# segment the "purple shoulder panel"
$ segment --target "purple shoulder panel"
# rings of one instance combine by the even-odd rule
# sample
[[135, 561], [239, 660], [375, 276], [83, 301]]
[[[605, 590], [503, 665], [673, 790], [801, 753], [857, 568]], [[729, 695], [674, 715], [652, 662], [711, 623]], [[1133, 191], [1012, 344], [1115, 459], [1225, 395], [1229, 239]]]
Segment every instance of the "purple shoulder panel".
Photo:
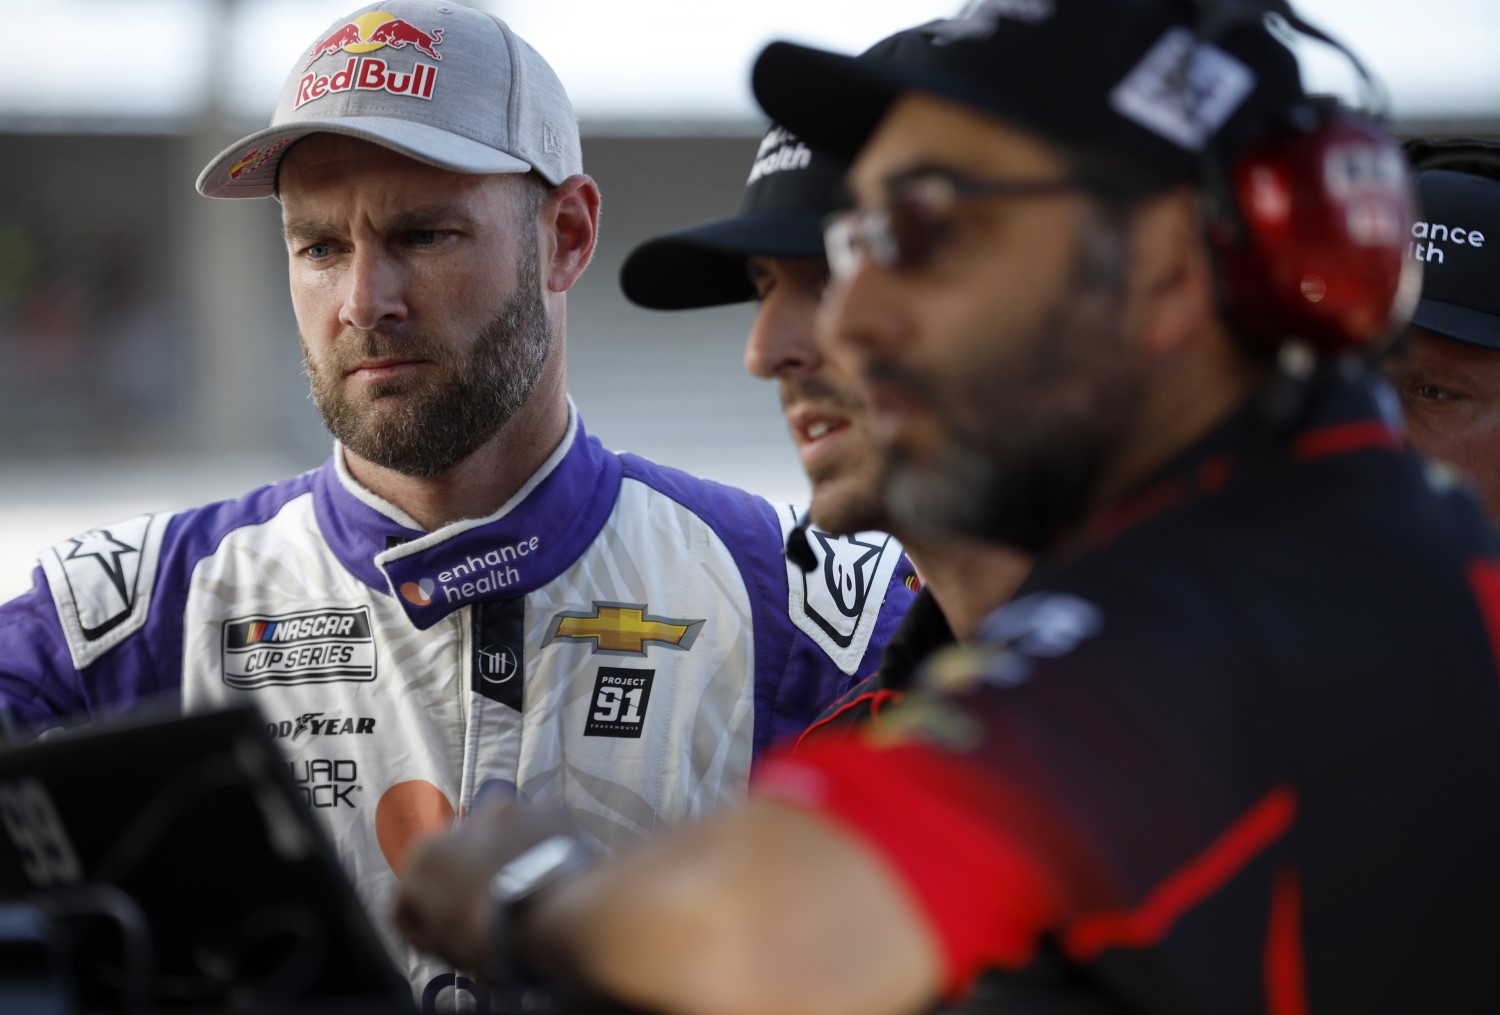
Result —
[[[0, 703], [19, 728], [33, 729], [83, 722], [120, 710], [158, 703], [174, 704], [180, 691], [183, 618], [191, 573], [199, 561], [215, 552], [226, 536], [236, 528], [263, 523], [289, 502], [312, 488], [314, 472], [254, 490], [241, 498], [174, 513], [168, 520], [159, 546], [155, 575], [142, 625], [80, 668], [75, 663], [47, 574], [38, 566], [31, 591], [0, 607]], [[94, 530], [72, 540], [76, 550], [87, 538], [110, 530]]]
[[783, 527], [774, 506], [759, 496], [630, 455], [621, 455], [627, 477], [638, 480], [677, 502], [705, 521], [726, 545], [745, 582], [750, 597], [756, 665], [754, 754], [758, 758], [776, 740], [799, 733], [831, 702], [874, 667], [882, 645], [894, 629], [912, 596], [903, 582], [911, 567], [904, 560], [880, 592], [883, 597], [878, 623], [862, 661], [853, 674], [846, 673], [825, 650], [792, 620], [787, 564], [783, 554]]

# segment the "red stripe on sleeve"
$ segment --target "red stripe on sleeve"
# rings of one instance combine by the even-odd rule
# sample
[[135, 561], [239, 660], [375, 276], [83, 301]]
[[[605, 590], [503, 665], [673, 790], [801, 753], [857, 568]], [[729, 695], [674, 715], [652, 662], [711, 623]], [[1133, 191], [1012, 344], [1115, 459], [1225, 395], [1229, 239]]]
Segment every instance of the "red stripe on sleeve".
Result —
[[1401, 436], [1386, 423], [1376, 420], [1365, 421], [1331, 426], [1309, 431], [1298, 436], [1293, 440], [1292, 453], [1295, 458], [1302, 461], [1310, 461], [1329, 456], [1371, 449], [1398, 450], [1402, 445]]
[[1307, 998], [1301, 920], [1300, 879], [1296, 868], [1288, 866], [1278, 871], [1275, 879], [1263, 960], [1263, 980], [1267, 1015], [1308, 1015], [1309, 1007]]
[[1500, 674], [1500, 565], [1493, 561], [1480, 559], [1472, 561], [1467, 568], [1467, 577], [1480, 610], [1496, 661], [1497, 674]]
[[814, 734], [861, 704], [866, 702], [870, 702], [870, 714], [872, 718], [877, 717], [881, 707], [892, 699], [899, 699], [901, 693], [886, 688], [861, 694], [840, 706], [832, 713], [816, 721], [801, 733], [794, 744], [793, 751], [801, 749], [805, 740], [814, 737]]
[[1049, 850], [1034, 830], [1048, 820], [1020, 794], [1010, 790], [964, 760], [918, 744], [878, 750], [857, 741], [841, 739], [809, 742], [794, 756], [781, 755], [762, 769], [756, 793], [794, 801], [828, 816], [883, 857], [921, 912], [945, 959], [945, 996], [961, 997], [981, 970], [989, 966], [1022, 967], [1032, 960], [1040, 936], [1060, 922], [1065, 896]]
[[1296, 796], [1288, 787], [1276, 787], [1226, 829], [1207, 849], [1182, 866], [1151, 890], [1139, 907], [1125, 911], [1107, 911], [1083, 917], [1071, 924], [1062, 935], [1063, 950], [1076, 961], [1088, 962], [1110, 947], [1141, 948], [1162, 940], [1179, 918], [1212, 895], [1248, 864], [1289, 830], [1296, 816]]

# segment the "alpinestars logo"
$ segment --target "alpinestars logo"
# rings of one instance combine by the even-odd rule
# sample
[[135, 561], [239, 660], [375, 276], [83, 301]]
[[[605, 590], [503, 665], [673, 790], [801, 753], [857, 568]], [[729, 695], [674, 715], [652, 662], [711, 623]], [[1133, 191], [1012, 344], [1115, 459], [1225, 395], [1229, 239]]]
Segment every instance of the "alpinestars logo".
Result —
[[57, 548], [59, 559], [70, 586], [79, 591], [97, 588], [97, 595], [79, 603], [83, 634], [90, 639], [100, 637], [128, 616], [140, 594], [139, 579], [142, 568], [142, 547], [150, 517], [144, 516], [121, 524], [93, 530], [72, 538]]

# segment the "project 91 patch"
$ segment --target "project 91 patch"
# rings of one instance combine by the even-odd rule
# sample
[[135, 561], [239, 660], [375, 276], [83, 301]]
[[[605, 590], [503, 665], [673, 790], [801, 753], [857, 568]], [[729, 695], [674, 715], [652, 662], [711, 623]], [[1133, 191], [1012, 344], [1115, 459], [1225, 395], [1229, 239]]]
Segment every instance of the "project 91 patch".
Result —
[[654, 670], [617, 667], [600, 667], [589, 702], [589, 713], [584, 732], [585, 736], [624, 738], [641, 738], [655, 672]]

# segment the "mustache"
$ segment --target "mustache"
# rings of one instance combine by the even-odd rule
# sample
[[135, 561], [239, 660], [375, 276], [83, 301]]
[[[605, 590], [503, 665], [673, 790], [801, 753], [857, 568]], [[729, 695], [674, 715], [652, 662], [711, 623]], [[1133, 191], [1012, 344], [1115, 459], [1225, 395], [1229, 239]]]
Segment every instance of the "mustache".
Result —
[[818, 376], [799, 375], [781, 380], [780, 397], [783, 408], [802, 402], [813, 402], [850, 414], [864, 411], [866, 400], [857, 392], [847, 387], [833, 384]]
[[446, 351], [440, 343], [418, 333], [412, 332], [395, 333], [387, 330], [374, 330], [361, 333], [350, 341], [340, 343], [336, 346], [340, 361], [355, 362], [364, 359], [375, 359], [396, 356], [413, 356], [419, 358], [441, 358]]
[[879, 360], [872, 360], [866, 364], [863, 374], [864, 382], [871, 387], [883, 387], [894, 389], [909, 398], [926, 405], [933, 406], [940, 404], [935, 388], [929, 379], [902, 369], [889, 361]]
[[[444, 362], [451, 358], [451, 351], [440, 342], [418, 332], [377, 329], [342, 335], [325, 357], [320, 372], [327, 371], [333, 374], [342, 375], [364, 360], [400, 357]], [[306, 338], [299, 335], [304, 355], [305, 372], [312, 369]]]

